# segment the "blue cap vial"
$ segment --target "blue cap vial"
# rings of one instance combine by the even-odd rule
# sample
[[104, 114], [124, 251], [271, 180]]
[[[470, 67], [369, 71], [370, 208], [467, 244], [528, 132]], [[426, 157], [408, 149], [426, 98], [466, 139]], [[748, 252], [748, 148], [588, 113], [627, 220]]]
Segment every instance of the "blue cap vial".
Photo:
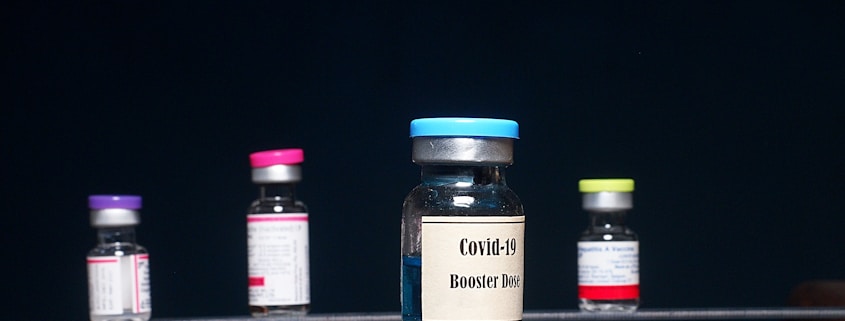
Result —
[[518, 139], [518, 123], [514, 121], [503, 119], [481, 118], [442, 117], [444, 118], [426, 118], [416, 119], [411, 122], [410, 131], [410, 137], [432, 136], [449, 137], [492, 137]]

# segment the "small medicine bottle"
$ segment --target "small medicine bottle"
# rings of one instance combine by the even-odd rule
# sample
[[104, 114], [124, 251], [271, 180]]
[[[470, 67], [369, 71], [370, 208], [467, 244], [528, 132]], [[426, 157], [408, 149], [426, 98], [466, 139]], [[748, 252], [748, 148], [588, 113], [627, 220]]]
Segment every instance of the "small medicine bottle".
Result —
[[634, 312], [639, 306], [639, 274], [638, 255], [639, 251], [638, 236], [625, 224], [626, 214], [632, 207], [632, 194], [635, 182], [631, 179], [585, 179], [579, 181], [579, 189], [582, 194], [582, 207], [589, 215], [589, 225], [580, 238], [578, 244], [578, 287], [579, 307], [582, 311], [599, 312]]
[[93, 195], [89, 197], [90, 221], [91, 226], [97, 229], [98, 245], [87, 254], [87, 267], [88, 271], [90, 320], [95, 321], [119, 320], [144, 321], [149, 320], [151, 315], [151, 303], [149, 269], [149, 255], [146, 249], [136, 243], [135, 228], [140, 222], [141, 197], [132, 195]]
[[512, 120], [477, 118], [426, 118], [412, 120], [410, 134], [413, 139], [412, 161], [421, 166], [421, 183], [411, 191], [404, 201], [401, 228], [401, 297], [402, 317], [404, 321], [429, 320], [521, 320], [523, 309], [524, 258], [523, 253], [524, 227], [525, 218], [521, 201], [505, 182], [505, 168], [513, 163], [513, 141], [518, 138], [518, 124]]
[[247, 222], [248, 288], [250, 313], [256, 317], [275, 315], [304, 315], [310, 310], [309, 238], [308, 211], [305, 204], [296, 198], [295, 187], [302, 177], [300, 164], [304, 161], [303, 149], [280, 149], [257, 152], [249, 155], [252, 169], [252, 181], [259, 187], [259, 196], [248, 209]]

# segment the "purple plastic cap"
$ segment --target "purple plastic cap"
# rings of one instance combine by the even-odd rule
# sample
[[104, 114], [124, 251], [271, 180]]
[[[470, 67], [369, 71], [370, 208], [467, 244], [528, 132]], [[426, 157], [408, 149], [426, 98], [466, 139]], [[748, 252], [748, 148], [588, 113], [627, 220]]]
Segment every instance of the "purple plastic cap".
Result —
[[142, 198], [140, 196], [132, 195], [91, 195], [89, 198], [89, 209], [108, 209], [112, 208], [129, 209], [141, 209], [141, 202]]

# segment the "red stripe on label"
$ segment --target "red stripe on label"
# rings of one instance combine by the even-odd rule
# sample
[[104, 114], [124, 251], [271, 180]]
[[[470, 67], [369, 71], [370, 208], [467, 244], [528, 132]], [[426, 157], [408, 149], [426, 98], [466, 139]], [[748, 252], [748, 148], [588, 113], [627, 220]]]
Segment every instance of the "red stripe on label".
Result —
[[639, 285], [624, 285], [622, 286], [579, 286], [579, 298], [594, 300], [604, 300], [627, 299], [635, 299], [639, 297]]
[[144, 259], [149, 259], [149, 254], [141, 254], [137, 256], [139, 257], [138, 258], [143, 260]]
[[140, 310], [140, 281], [139, 276], [138, 265], [139, 255], [133, 255], [132, 258], [133, 263], [134, 285], [135, 294], [134, 295], [135, 299], [135, 303], [133, 308], [133, 312], [138, 313]]
[[248, 280], [248, 285], [252, 287], [253, 286], [264, 286], [265, 284], [264, 280], [265, 281], [263, 276], [259, 276], [261, 277], [249, 277]]
[[87, 263], [91, 264], [98, 263], [118, 263], [118, 259], [87, 259]]
[[308, 216], [290, 216], [272, 217], [268, 217], [252, 216], [247, 218], [247, 222], [251, 223], [260, 222], [270, 222], [291, 221], [308, 221]]

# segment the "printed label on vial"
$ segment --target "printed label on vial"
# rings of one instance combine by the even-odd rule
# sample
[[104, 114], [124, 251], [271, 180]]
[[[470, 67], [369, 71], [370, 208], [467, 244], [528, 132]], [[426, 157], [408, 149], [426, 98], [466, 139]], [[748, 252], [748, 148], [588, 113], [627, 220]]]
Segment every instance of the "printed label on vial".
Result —
[[144, 254], [123, 256], [106, 256], [88, 257], [87, 262], [89, 278], [89, 296], [90, 314], [95, 315], [116, 315], [123, 314], [127, 310], [137, 313], [147, 312], [151, 311], [151, 302], [149, 274], [149, 254]]
[[422, 300], [422, 318], [426, 321], [455, 320], [521, 320], [523, 309], [524, 256], [523, 251], [524, 227], [525, 216], [422, 216]]
[[296, 305], [310, 303], [308, 213], [275, 213], [273, 214], [252, 214], [247, 216], [248, 248], [249, 304], [257, 306]]
[[151, 293], [149, 273], [149, 254], [140, 254], [138, 255], [132, 255], [131, 257], [133, 268], [133, 285], [132, 300], [133, 312], [136, 313], [151, 312]]
[[590, 242], [578, 242], [578, 272], [579, 298], [597, 300], [634, 299], [639, 297], [638, 241], [632, 241], [592, 241]]

